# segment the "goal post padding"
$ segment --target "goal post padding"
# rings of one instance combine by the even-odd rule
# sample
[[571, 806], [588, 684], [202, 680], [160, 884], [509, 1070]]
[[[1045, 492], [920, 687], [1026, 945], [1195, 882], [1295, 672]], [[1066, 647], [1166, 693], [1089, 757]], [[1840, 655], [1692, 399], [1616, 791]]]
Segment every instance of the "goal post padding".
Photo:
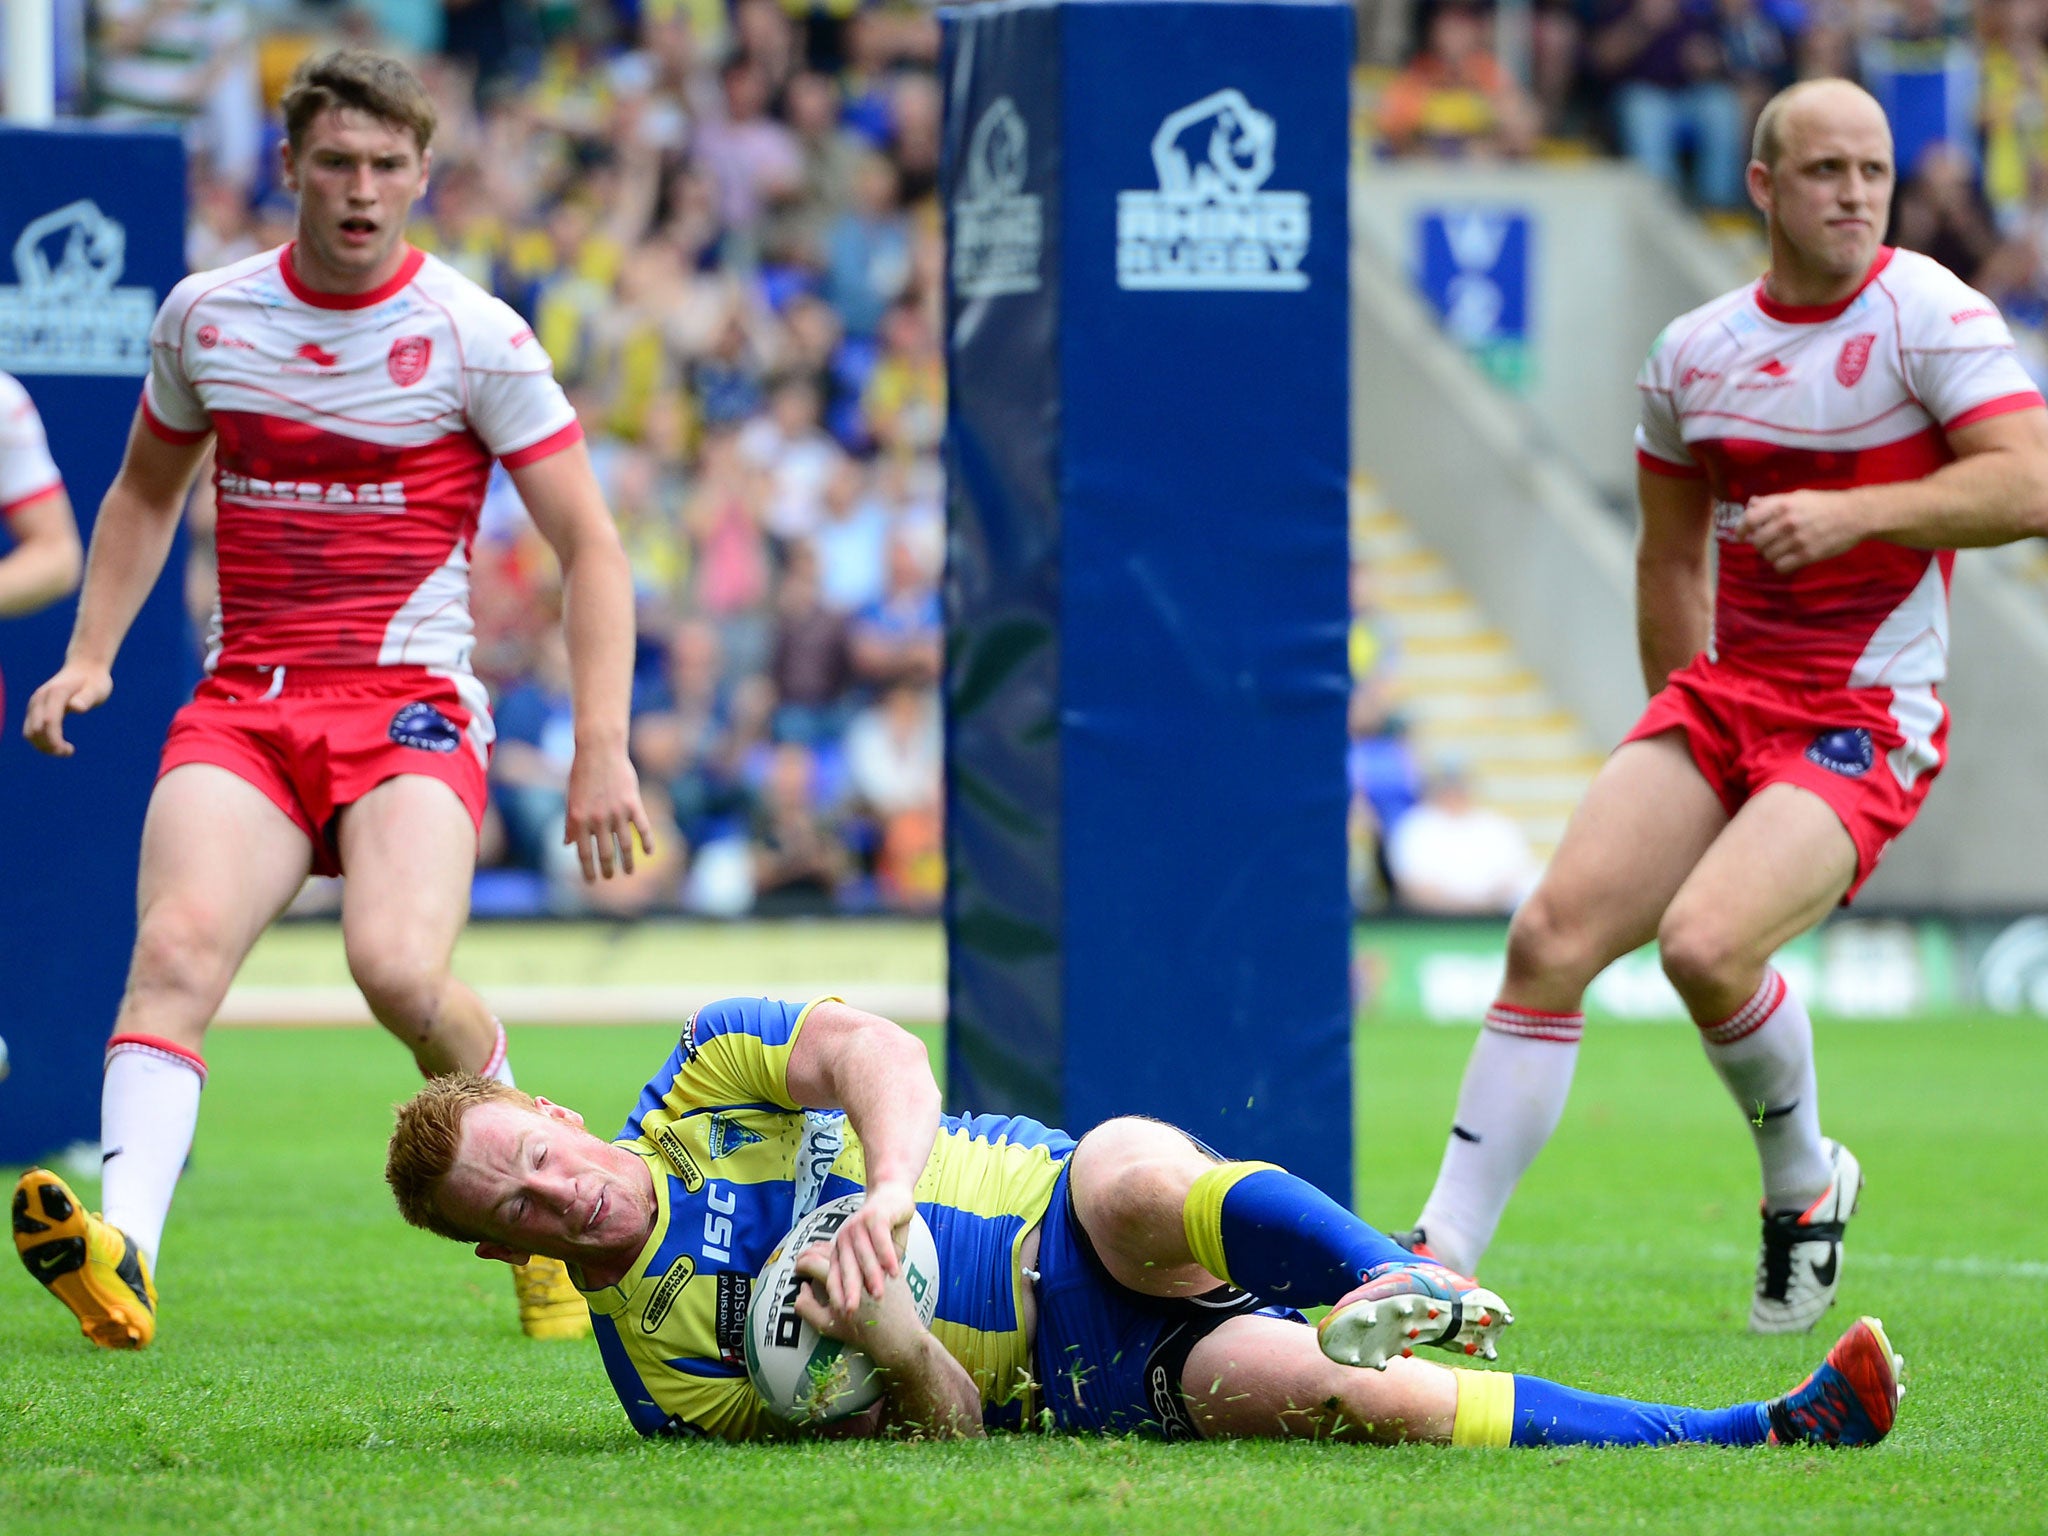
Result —
[[[0, 1027], [12, 1068], [0, 1087], [0, 1163], [27, 1161], [98, 1136], [101, 1061], [124, 983], [135, 930], [136, 875], [142, 822], [166, 728], [197, 672], [184, 607], [184, 540], [181, 532], [119, 655], [111, 699], [65, 728], [76, 755], [59, 761], [39, 756], [20, 736], [28, 694], [60, 666], [75, 609], [72, 599], [27, 618], [0, 621], [0, 673], [6, 681], [0, 727]], [[149, 362], [149, 324], [158, 305], [185, 272], [185, 154], [175, 132], [3, 128], [0, 136], [0, 368], [19, 377], [35, 401], [85, 537], [119, 464]]]
[[1348, 1199], [1352, 1175], [1345, 751], [1349, 342], [1347, 193], [1351, 11], [1345, 4], [1066, 0], [969, 6], [946, 12], [944, 54], [949, 376], [947, 632], [949, 1098], [957, 1107], [1030, 1113], [1079, 1131], [1117, 1113], [1145, 1112], [1187, 1127], [1226, 1155], [1277, 1160]]

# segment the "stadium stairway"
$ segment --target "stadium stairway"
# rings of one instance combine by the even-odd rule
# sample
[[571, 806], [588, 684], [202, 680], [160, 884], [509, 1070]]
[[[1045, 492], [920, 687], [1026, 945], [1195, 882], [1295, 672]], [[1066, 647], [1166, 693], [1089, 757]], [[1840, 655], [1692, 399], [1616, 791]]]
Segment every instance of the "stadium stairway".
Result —
[[1568, 816], [1603, 760], [1584, 725], [1554, 698], [1456, 580], [1445, 561], [1423, 543], [1407, 520], [1389, 506], [1370, 476], [1357, 476], [1352, 487], [1351, 535], [1353, 555], [1369, 568], [1376, 617], [1393, 651], [1394, 692], [1422, 763], [1454, 755], [1469, 766], [1477, 799], [1517, 819], [1540, 858], [1547, 860], [1560, 839]]

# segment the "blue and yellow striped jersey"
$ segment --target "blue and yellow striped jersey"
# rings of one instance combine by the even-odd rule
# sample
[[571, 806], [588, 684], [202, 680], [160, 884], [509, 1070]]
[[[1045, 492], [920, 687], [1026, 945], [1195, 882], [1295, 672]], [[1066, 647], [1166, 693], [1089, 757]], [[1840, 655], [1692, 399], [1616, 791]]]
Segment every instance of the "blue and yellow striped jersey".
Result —
[[[618, 1285], [586, 1293], [606, 1371], [633, 1424], [644, 1435], [702, 1433], [740, 1440], [783, 1432], [749, 1384], [743, 1360], [744, 1320], [754, 1278], [801, 1211], [865, 1187], [862, 1148], [842, 1113], [799, 1107], [789, 1096], [786, 1064], [812, 1006], [735, 998], [704, 1007], [686, 1023], [679, 1045], [645, 1089], [617, 1141], [648, 1161], [658, 1210], [647, 1245]], [[937, 1243], [941, 1288], [932, 1332], [979, 1383], [989, 1428], [1019, 1427], [1032, 1411], [1031, 1356], [1018, 1304], [1022, 1237], [1042, 1218], [1073, 1139], [1022, 1117], [947, 1117], [914, 1195]]]

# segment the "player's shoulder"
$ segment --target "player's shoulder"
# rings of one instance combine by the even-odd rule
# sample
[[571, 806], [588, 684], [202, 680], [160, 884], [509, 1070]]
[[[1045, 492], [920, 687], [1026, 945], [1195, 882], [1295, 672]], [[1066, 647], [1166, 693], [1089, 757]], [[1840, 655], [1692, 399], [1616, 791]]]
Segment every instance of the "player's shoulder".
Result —
[[685, 1025], [683, 1042], [694, 1050], [700, 1050], [712, 1040], [724, 1036], [750, 1037], [771, 1048], [788, 1044], [813, 1004], [798, 1004], [762, 997], [731, 997], [707, 1004], [693, 1013]]
[[165, 314], [189, 312], [193, 306], [212, 296], [267, 282], [276, 285], [281, 302], [283, 289], [278, 269], [283, 247], [277, 247], [247, 256], [222, 266], [190, 274], [175, 284], [162, 307]]
[[1934, 258], [1912, 250], [1896, 249], [1873, 279], [1873, 285], [1897, 304], [1903, 345], [1909, 349], [1943, 350], [2011, 346], [2010, 330], [1995, 303]]
[[471, 369], [518, 372], [545, 372], [552, 366], [530, 326], [511, 306], [432, 253], [425, 253], [412, 283], [424, 299], [441, 309], [460, 339], [464, 367]]
[[23, 410], [34, 411], [33, 402], [26, 388], [12, 375], [0, 369], [0, 422], [11, 420]]
[[1651, 345], [1644, 365], [1645, 373], [1654, 377], [1675, 367], [1678, 358], [1715, 334], [1730, 334], [1730, 323], [1744, 313], [1752, 298], [1755, 284], [1751, 283], [1722, 294], [1681, 314], [1668, 323]]

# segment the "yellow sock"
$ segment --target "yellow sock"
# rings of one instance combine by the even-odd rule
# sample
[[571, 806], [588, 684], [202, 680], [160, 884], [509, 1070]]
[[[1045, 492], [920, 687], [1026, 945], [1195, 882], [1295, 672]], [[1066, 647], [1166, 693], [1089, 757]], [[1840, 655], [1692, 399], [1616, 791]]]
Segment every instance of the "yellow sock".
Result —
[[1277, 1165], [1264, 1162], [1231, 1162], [1217, 1165], [1195, 1178], [1184, 1203], [1183, 1216], [1184, 1231], [1190, 1251], [1205, 1270], [1227, 1283], [1234, 1283], [1228, 1272], [1222, 1232], [1222, 1209], [1227, 1192], [1241, 1180], [1260, 1171], [1280, 1171]]
[[1515, 1378], [1511, 1373], [1454, 1370], [1458, 1391], [1451, 1444], [1455, 1446], [1507, 1447], [1512, 1443], [1515, 1390]]

